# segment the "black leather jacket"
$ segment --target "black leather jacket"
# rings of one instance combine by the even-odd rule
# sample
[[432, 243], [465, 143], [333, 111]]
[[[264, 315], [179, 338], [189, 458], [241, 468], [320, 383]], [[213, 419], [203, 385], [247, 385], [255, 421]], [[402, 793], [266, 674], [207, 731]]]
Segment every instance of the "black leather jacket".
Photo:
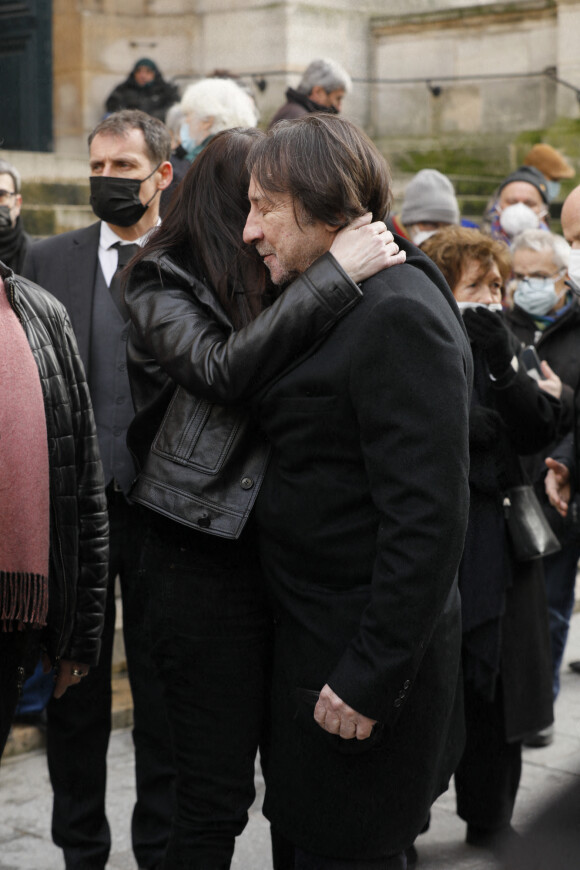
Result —
[[108, 580], [108, 519], [103, 477], [91, 404], [84, 371], [66, 309], [55, 298], [33, 283], [17, 275], [0, 262], [0, 271], [9, 300], [23, 327], [38, 367], [44, 400], [48, 435], [50, 490], [50, 552], [48, 625], [44, 631], [43, 642], [53, 663], [62, 657], [92, 665], [98, 664]]
[[279, 296], [276, 302], [245, 328], [236, 333], [212, 291], [178, 266], [166, 253], [142, 261], [132, 270], [124, 294], [133, 322], [128, 344], [129, 373], [136, 415], [128, 433], [128, 442], [140, 472], [131, 492], [132, 499], [181, 523], [223, 537], [238, 538], [252, 508], [267, 465], [270, 447], [241, 402], [294, 363], [361, 299], [361, 292], [330, 254], [325, 254]]

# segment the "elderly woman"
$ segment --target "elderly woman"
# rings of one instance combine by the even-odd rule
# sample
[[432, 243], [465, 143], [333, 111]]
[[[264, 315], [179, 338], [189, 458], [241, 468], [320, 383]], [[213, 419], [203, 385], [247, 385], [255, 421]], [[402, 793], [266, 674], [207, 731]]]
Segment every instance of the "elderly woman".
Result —
[[[525, 481], [518, 456], [538, 452], [555, 437], [560, 403], [529, 376], [519, 360], [520, 344], [505, 326], [501, 308], [503, 286], [512, 271], [508, 247], [471, 228], [449, 227], [434, 234], [423, 245], [423, 249], [442, 271], [463, 314], [474, 357], [474, 385], [470, 418], [470, 512], [464, 553], [460, 567], [460, 586], [462, 601], [466, 746], [455, 776], [458, 815], [467, 822], [467, 843], [496, 850], [512, 835], [511, 820], [521, 773], [522, 740], [553, 722], [549, 642], [546, 604], [541, 561], [517, 562], [508, 536], [503, 506], [506, 490]], [[557, 380], [547, 368], [550, 389], [557, 389]]]
[[180, 130], [181, 145], [185, 149], [188, 159], [191, 163], [218, 132], [234, 127], [255, 127], [259, 117], [257, 107], [248, 93], [231, 78], [206, 78], [194, 83], [186, 89], [180, 104], [184, 117]]

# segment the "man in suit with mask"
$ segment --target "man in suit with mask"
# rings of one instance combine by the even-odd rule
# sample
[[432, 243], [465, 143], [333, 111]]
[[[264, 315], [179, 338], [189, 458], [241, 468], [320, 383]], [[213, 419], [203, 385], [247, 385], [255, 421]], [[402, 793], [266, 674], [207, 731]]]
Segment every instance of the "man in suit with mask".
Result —
[[99, 444], [105, 475], [111, 531], [108, 598], [101, 659], [77, 691], [49, 703], [47, 749], [49, 768], [54, 794], [52, 831], [55, 843], [63, 849], [66, 870], [104, 870], [112, 843], [105, 811], [106, 755], [111, 726], [111, 668], [115, 621], [114, 582], [118, 574], [122, 593], [124, 638], [133, 700], [137, 799], [132, 818], [133, 850], [139, 867], [150, 870], [161, 865], [171, 821], [174, 776], [168, 726], [161, 690], [153, 670], [143, 626], [143, 614], [138, 595], [138, 571], [140, 547], [140, 508], [130, 504], [126, 496], [133, 478], [133, 463], [125, 442], [133, 411], [125, 358], [129, 322], [121, 291], [120, 271], [158, 223], [160, 192], [171, 184], [170, 136], [162, 122], [137, 110], [123, 110], [103, 119], [89, 136], [91, 205], [99, 221], [91, 226], [41, 241], [29, 250], [22, 273], [54, 294], [68, 308], [86, 372], [95, 414]]

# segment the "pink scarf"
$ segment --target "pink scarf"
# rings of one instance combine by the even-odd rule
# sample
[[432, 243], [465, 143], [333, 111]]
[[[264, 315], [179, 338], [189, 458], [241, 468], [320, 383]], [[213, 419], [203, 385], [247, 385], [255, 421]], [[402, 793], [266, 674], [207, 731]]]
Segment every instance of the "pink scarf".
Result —
[[0, 277], [0, 630], [9, 631], [15, 628], [38, 628], [46, 624], [48, 608], [49, 521], [49, 468], [45, 409], [38, 370], [23, 328], [8, 300], [3, 282]]

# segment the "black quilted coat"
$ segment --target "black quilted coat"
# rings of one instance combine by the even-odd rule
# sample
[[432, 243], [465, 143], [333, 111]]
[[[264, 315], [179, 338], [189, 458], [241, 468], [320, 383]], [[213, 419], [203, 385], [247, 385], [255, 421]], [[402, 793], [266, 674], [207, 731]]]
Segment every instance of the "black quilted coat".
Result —
[[0, 262], [0, 271], [10, 302], [24, 329], [39, 371], [46, 413], [50, 472], [50, 556], [48, 625], [44, 631], [43, 642], [53, 663], [64, 657], [95, 666], [99, 657], [107, 588], [108, 566], [108, 521], [103, 476], [98, 449], [95, 426], [85, 375], [70, 322], [65, 309], [56, 299], [36, 285], [19, 276]]

